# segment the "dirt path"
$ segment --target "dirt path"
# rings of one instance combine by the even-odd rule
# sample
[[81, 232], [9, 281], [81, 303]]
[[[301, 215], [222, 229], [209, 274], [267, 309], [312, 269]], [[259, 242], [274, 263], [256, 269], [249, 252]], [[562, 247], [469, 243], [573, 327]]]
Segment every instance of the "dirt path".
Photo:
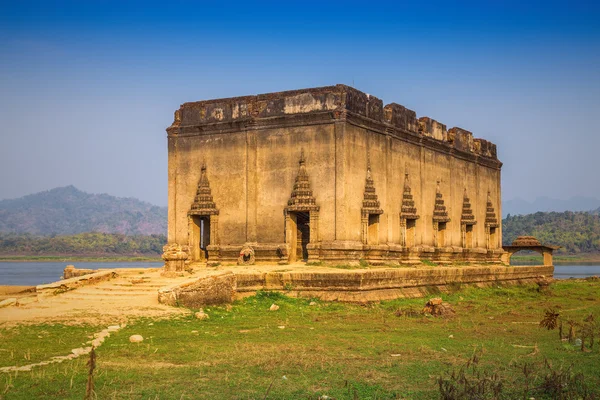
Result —
[[[188, 314], [189, 310], [158, 304], [158, 288], [176, 283], [186, 279], [190, 279], [190, 276], [171, 278], [162, 277], [158, 269], [133, 269], [131, 270], [117, 270], [118, 276], [110, 280], [87, 286], [53, 296], [39, 297], [37, 301], [18, 306], [11, 306], [0, 309], [0, 326], [28, 323], [56, 322], [76, 324], [84, 323], [97, 324], [114, 324], [127, 322], [131, 318], [145, 317], [152, 318], [158, 318]], [[4, 286], [4, 293], [10, 297], [19, 297], [8, 293], [18, 291], [15, 287], [8, 288]]]

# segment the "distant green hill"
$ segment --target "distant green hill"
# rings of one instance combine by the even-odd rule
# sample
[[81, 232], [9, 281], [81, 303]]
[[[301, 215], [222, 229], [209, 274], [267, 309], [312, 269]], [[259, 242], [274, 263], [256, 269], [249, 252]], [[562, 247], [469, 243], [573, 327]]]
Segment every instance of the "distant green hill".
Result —
[[563, 246], [557, 253], [593, 253], [600, 252], [600, 209], [590, 212], [538, 212], [533, 214], [512, 216], [508, 215], [503, 221], [503, 241], [505, 245], [510, 245], [517, 236], [526, 235], [535, 236], [544, 244]]
[[91, 194], [83, 192], [72, 186], [67, 186], [14, 199], [0, 201], [0, 232], [11, 233], [27, 233], [37, 235], [69, 235], [87, 232], [119, 233], [129, 235], [150, 235], [154, 234], [163, 235], [167, 233], [167, 208], [155, 206], [133, 198], [119, 198], [105, 194]]

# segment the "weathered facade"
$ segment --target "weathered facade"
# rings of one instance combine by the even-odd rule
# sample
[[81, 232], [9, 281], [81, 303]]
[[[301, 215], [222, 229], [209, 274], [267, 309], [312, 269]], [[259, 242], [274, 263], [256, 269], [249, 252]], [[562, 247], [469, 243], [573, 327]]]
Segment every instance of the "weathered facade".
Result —
[[417, 118], [415, 112], [395, 103], [384, 106], [381, 100], [344, 85], [242, 97], [185, 103], [175, 113], [175, 120], [168, 129], [169, 225], [167, 253], [173, 254], [180, 266], [187, 253], [187, 262], [268, 262], [321, 261], [337, 263], [363, 259], [371, 263], [434, 261], [499, 261], [502, 254], [500, 172], [502, 164], [497, 158], [495, 145], [460, 128], [446, 129], [445, 125], [427, 117]]

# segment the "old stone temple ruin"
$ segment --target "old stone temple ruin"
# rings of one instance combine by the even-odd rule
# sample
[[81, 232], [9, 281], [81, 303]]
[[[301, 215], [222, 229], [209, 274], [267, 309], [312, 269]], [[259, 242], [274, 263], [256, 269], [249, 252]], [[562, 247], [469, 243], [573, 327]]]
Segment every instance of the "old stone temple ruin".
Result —
[[292, 263], [300, 261], [334, 263], [344, 263], [365, 260], [371, 264], [414, 263], [426, 259], [439, 263], [459, 261], [500, 262], [502, 252], [500, 171], [502, 164], [497, 157], [495, 145], [461, 128], [446, 129], [445, 125], [427, 117], [417, 118], [415, 112], [395, 103], [384, 105], [380, 99], [344, 85], [185, 103], [175, 113], [174, 123], [168, 128], [168, 185], [169, 198], [168, 245], [164, 252], [168, 269], [182, 269], [184, 263]]

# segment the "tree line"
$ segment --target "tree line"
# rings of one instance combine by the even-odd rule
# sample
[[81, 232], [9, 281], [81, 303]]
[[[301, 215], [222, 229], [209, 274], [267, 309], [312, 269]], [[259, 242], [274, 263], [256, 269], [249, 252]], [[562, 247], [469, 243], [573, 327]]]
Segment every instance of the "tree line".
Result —
[[62, 235], [40, 236], [28, 234], [0, 233], [0, 254], [7, 255], [108, 255], [133, 256], [140, 255], [149, 256], [160, 255], [167, 240], [166, 235], [128, 235], [113, 233], [90, 232], [72, 235]]
[[557, 253], [591, 253], [600, 252], [600, 214], [591, 212], [539, 212], [532, 214], [512, 216], [508, 215], [503, 221], [503, 244], [510, 245], [516, 237], [524, 235], [534, 236], [544, 244], [563, 246]]
[[[30, 234], [0, 233], [0, 255], [82, 255], [157, 256], [162, 254], [162, 249], [167, 241], [166, 235], [128, 235], [113, 233], [90, 232], [71, 235], [61, 235], [41, 236]], [[587, 212], [538, 212], [533, 214], [508, 216], [503, 220], [503, 244], [510, 245], [516, 237], [524, 235], [537, 237], [543, 244], [548, 244], [562, 246], [558, 253], [593, 253], [600, 252], [600, 214]]]

